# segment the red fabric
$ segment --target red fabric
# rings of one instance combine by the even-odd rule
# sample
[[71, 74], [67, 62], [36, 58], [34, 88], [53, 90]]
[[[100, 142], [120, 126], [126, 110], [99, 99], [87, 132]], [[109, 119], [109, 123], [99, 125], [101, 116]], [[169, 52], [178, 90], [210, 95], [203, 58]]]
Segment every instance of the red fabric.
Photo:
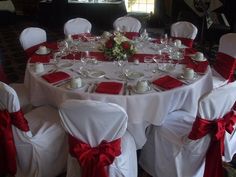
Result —
[[[94, 57], [98, 60], [101, 61], [107, 61], [107, 60], [103, 52], [94, 52], [90, 51], [89, 54], [89, 56]], [[71, 54], [68, 55], [64, 57], [61, 58], [65, 59], [74, 59], [74, 56]], [[75, 57], [76, 60], [80, 60], [81, 56], [81, 52], [78, 52]]]
[[109, 177], [109, 176], [106, 169], [109, 165], [113, 163], [114, 159], [121, 154], [121, 139], [118, 139], [111, 142], [102, 141], [97, 147], [91, 147], [90, 145], [83, 142], [77, 139], [70, 135], [69, 136], [69, 150], [71, 155], [76, 158], [79, 163], [82, 170], [82, 177]]
[[186, 56], [185, 59], [189, 59], [188, 60], [186, 64], [186, 67], [194, 69], [195, 72], [201, 73], [205, 73], [207, 69], [209, 64], [208, 61], [195, 61], [194, 59], [194, 61], [190, 58], [192, 57]]
[[71, 77], [70, 76], [70, 75], [64, 72], [60, 71], [56, 72], [55, 72], [43, 75], [42, 78], [43, 78], [50, 83], [55, 83], [61, 80], [63, 80]]
[[124, 32], [124, 34], [127, 38], [132, 40], [133, 39], [136, 37], [139, 37], [139, 33], [137, 32]]
[[99, 83], [95, 91], [95, 92], [100, 93], [115, 94], [119, 94], [122, 88], [123, 84], [118, 82], [103, 82]]
[[152, 83], [166, 90], [172, 89], [183, 85], [184, 84], [180, 81], [172, 77], [167, 75], [168, 76], [165, 76], [153, 81]]
[[196, 49], [192, 48], [185, 48], [185, 55], [195, 54], [197, 51]]
[[91, 33], [81, 33], [83, 34], [78, 34], [72, 35], [72, 38], [75, 40], [79, 40], [84, 42], [88, 42], [88, 39], [85, 37], [92, 37]]
[[233, 58], [233, 57], [223, 53], [219, 52], [216, 57], [216, 62], [213, 66], [214, 69], [223, 77], [227, 80], [232, 81], [233, 77], [233, 73], [236, 66], [236, 58]]
[[12, 130], [12, 124], [18, 128], [23, 131], [29, 131], [29, 128], [27, 120], [24, 117], [22, 112], [20, 111], [14, 113], [8, 114], [10, 113], [6, 110], [1, 110], [0, 113], [0, 163], [0, 176], [5, 176], [3, 175], [9, 174], [14, 176], [16, 174], [17, 168], [16, 155], [17, 157], [16, 150]]
[[192, 48], [193, 44], [193, 39], [186, 38], [180, 37], [172, 37], [174, 41], [175, 40], [177, 39], [181, 40], [182, 44], [183, 44], [188, 47], [191, 48]]
[[9, 81], [5, 73], [1, 64], [0, 65], [0, 81], [1, 81], [8, 84], [9, 82]]
[[32, 54], [31, 58], [29, 62], [32, 63], [40, 62], [41, 63], [49, 63], [50, 62], [51, 54], [43, 55]]
[[228, 113], [222, 118], [220, 118], [216, 120], [208, 120], [197, 117], [193, 125], [192, 130], [189, 135], [188, 137], [193, 140], [196, 140], [201, 138], [208, 134], [212, 136], [209, 148], [208, 149], [206, 155], [205, 169], [204, 173], [204, 177], [223, 177], [224, 175], [222, 165], [222, 156], [224, 153], [224, 144], [225, 130], [229, 133], [231, 134], [233, 132], [234, 128], [235, 127], [233, 127], [236, 122], [236, 112], [232, 111]]

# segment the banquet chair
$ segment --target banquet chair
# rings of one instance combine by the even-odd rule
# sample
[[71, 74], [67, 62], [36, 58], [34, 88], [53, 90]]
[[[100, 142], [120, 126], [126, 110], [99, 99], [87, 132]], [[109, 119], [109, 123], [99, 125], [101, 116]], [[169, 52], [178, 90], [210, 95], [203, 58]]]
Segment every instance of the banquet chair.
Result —
[[112, 177], [137, 177], [137, 164], [136, 149], [134, 140], [127, 130], [127, 122], [128, 118], [126, 113], [123, 108], [115, 104], [89, 100], [80, 100], [70, 99], [61, 104], [59, 111], [61, 118], [62, 124], [68, 134], [69, 150], [67, 172], [67, 177], [90, 176], [90, 177], [95, 176], [103, 177], [107, 176]]
[[8, 174], [18, 177], [55, 177], [63, 172], [66, 167], [67, 150], [66, 141], [66, 135], [60, 123], [60, 118], [57, 110], [49, 106], [42, 106], [34, 109], [26, 114], [22, 113], [17, 95], [13, 88], [2, 82], [0, 82], [0, 98], [1, 96], [0, 105], [0, 152], [0, 176]]
[[197, 27], [191, 23], [186, 21], [180, 21], [175, 23], [174, 23], [171, 25], [170, 34], [173, 39], [177, 39], [181, 40], [182, 43], [186, 46], [191, 48], [193, 45], [193, 40], [196, 38], [198, 31]]
[[67, 21], [64, 25], [64, 33], [66, 36], [71, 35], [81, 34], [86, 33], [90, 33], [92, 28], [92, 25], [87, 19], [83, 18], [73, 18], [75, 19], [71, 19]]
[[219, 49], [217, 53], [215, 63], [214, 63], [212, 68], [213, 82], [213, 88], [217, 88], [222, 86], [228, 83], [233, 81], [235, 66], [236, 68], [236, 51], [234, 46], [236, 45], [236, 33], [227, 33], [220, 38], [219, 45]]
[[139, 163], [144, 170], [154, 177], [203, 177], [205, 172], [205, 177], [223, 177], [222, 170], [222, 159], [228, 162], [232, 160], [232, 156], [236, 153], [235, 134], [233, 129], [233, 125], [236, 121], [236, 113], [232, 111], [232, 107], [236, 99], [236, 81], [220, 88], [213, 90], [201, 98], [198, 105], [198, 113], [196, 117], [191, 115], [187, 112], [181, 110], [170, 113], [162, 126], [152, 126], [148, 134], [148, 139], [141, 152]]
[[26, 50], [31, 47], [42, 43], [45, 42], [46, 42], [47, 38], [46, 31], [43, 29], [36, 27], [29, 27], [27, 28], [26, 28], [21, 32], [19, 37], [20, 43], [23, 49]]
[[134, 32], [139, 33], [139, 32], [141, 28], [141, 24], [139, 20], [133, 17], [128, 16], [118, 17], [113, 23], [113, 26], [116, 31], [125, 32]]

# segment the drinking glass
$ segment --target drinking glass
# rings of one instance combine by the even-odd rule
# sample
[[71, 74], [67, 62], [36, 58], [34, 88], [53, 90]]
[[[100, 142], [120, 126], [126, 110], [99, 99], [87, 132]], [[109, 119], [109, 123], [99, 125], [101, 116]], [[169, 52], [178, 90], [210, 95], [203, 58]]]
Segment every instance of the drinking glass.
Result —
[[146, 63], [146, 67], [145, 71], [150, 71], [150, 63], [154, 62], [153, 61], [153, 57], [149, 56], [145, 56], [144, 59], [144, 63]]
[[87, 64], [89, 56], [89, 51], [83, 51], [85, 52], [81, 52], [81, 58], [80, 58], [82, 65], [83, 68], [86, 69]]

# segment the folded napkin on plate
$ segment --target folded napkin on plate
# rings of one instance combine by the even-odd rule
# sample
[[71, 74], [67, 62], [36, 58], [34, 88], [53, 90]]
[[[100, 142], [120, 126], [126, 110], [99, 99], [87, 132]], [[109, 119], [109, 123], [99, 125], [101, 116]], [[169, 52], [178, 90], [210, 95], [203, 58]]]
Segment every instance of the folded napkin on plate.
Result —
[[34, 54], [30, 57], [32, 58], [28, 61], [31, 63], [35, 63], [37, 62], [44, 63], [49, 63], [51, 56], [51, 54], [45, 55], [40, 55]]
[[122, 88], [123, 84], [118, 82], [103, 82], [99, 83], [95, 91], [95, 92], [100, 93], [115, 94], [119, 94]]
[[199, 73], [205, 73], [207, 69], [209, 64], [208, 61], [199, 61], [201, 62], [195, 61], [189, 61], [186, 65], [186, 67], [191, 68], [196, 72]]
[[153, 84], [162, 88], [166, 90], [172, 89], [183, 85], [183, 82], [179, 81], [179, 80], [167, 75], [165, 76], [155, 80], [152, 82]]
[[60, 71], [56, 72], [43, 75], [42, 78], [49, 82], [50, 83], [55, 83], [61, 80], [66, 80], [64, 79], [70, 78], [70, 75], [64, 72]]

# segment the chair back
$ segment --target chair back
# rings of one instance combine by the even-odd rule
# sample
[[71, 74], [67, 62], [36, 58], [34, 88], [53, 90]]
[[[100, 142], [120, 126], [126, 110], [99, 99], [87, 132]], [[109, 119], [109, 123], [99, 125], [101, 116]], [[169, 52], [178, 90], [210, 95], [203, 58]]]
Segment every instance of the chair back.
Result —
[[27, 27], [29, 28], [25, 28], [21, 33], [19, 38], [21, 46], [22, 46], [24, 50], [25, 50], [33, 46], [40, 44], [44, 42], [46, 42], [47, 38], [46, 31], [43, 29], [36, 27]]
[[93, 147], [99, 145], [101, 141], [105, 140], [109, 142], [122, 137], [126, 131], [127, 125], [127, 120], [128, 118], [126, 113], [123, 108], [115, 104], [109, 103], [105, 103], [96, 101], [88, 100], [75, 100], [71, 99], [64, 102], [61, 106], [59, 110], [61, 117], [62, 123], [68, 133], [80, 140], [87, 143]]
[[92, 28], [92, 25], [87, 19], [83, 18], [73, 18], [75, 19], [71, 19], [67, 21], [64, 25], [64, 33], [67, 37], [67, 35], [72, 35], [86, 33], [90, 33]]
[[171, 25], [171, 36], [173, 37], [177, 37], [190, 39], [194, 40], [196, 38], [198, 31], [197, 27], [191, 23], [186, 21], [180, 21], [178, 22], [177, 22]]
[[226, 34], [221, 36], [219, 43], [219, 50], [218, 50], [219, 52], [224, 53], [230, 56], [231, 56], [236, 59], [236, 52], [235, 48], [236, 44], [236, 33], [228, 33]]
[[123, 16], [125, 17], [120, 17], [115, 20], [113, 24], [114, 29], [118, 31], [125, 32], [139, 32], [141, 28], [141, 24], [139, 20], [133, 17], [127, 16]]

